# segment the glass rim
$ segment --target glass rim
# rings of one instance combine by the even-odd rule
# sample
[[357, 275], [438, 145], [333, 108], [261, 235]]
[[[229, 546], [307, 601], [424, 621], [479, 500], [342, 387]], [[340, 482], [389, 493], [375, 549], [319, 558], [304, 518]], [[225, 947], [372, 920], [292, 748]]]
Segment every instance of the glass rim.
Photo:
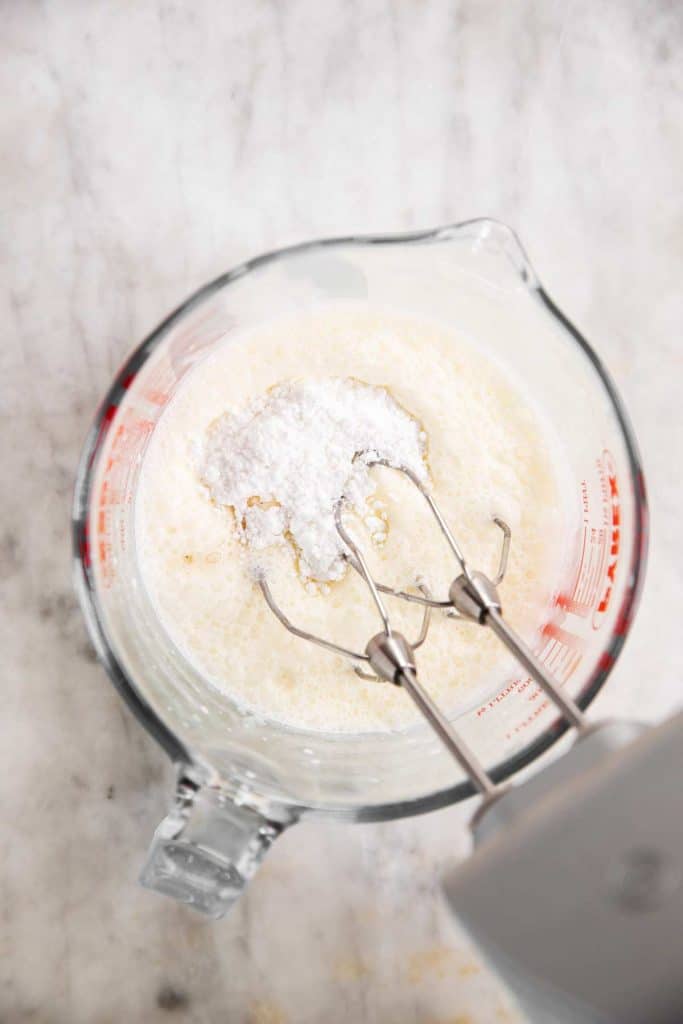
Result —
[[[445, 242], [473, 233], [478, 237], [496, 235], [511, 257], [520, 280], [581, 349], [600, 380], [620, 428], [627, 456], [630, 486], [634, 502], [634, 528], [625, 589], [615, 622], [599, 662], [575, 700], [585, 711], [605, 683], [622, 650], [639, 602], [647, 559], [648, 515], [643, 469], [633, 428], [612, 378], [592, 346], [564, 314], [541, 285], [516, 233], [504, 223], [490, 218], [477, 218], [431, 229], [405, 233], [343, 236], [309, 241], [274, 250], [240, 264], [198, 289], [174, 310], [127, 356], [100, 404], [84, 443], [77, 470], [72, 509], [72, 547], [76, 590], [89, 634], [100, 660], [118, 692], [141, 723], [175, 764], [197, 765], [199, 759], [166, 724], [130, 678], [109, 641], [100, 610], [100, 604], [89, 555], [88, 521], [98, 456], [118, 408], [133, 378], [176, 323], [184, 316], [245, 275], [295, 254], [336, 247]], [[454, 785], [410, 800], [360, 806], [322, 803], [304, 805], [262, 792], [272, 807], [279, 807], [295, 817], [367, 822], [388, 820], [432, 811], [469, 798], [477, 792], [468, 779]], [[545, 754], [571, 727], [560, 717], [522, 748], [487, 771], [494, 782], [501, 783]]]

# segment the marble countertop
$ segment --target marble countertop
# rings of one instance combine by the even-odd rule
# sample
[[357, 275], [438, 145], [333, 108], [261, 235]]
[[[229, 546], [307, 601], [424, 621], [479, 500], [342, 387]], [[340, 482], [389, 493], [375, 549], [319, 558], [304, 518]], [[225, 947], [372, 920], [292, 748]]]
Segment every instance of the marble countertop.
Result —
[[681, 119], [683, 8], [667, 2], [498, 3], [493, 0], [365, 2], [117, 2], [27, 3], [3, 5], [0, 126], [2, 360], [2, 511], [0, 569], [3, 683], [0, 874], [0, 1019], [6, 1023], [97, 1024], [171, 1019], [186, 1022], [476, 1024], [521, 1021], [509, 997], [446, 913], [437, 887], [440, 869], [467, 851], [466, 807], [381, 826], [298, 826], [278, 842], [248, 894], [229, 917], [216, 925], [137, 887], [136, 877], [152, 831], [164, 812], [171, 778], [162, 754], [124, 707], [92, 655], [71, 588], [68, 520], [74, 468], [93, 410], [124, 354], [188, 293], [226, 268], [264, 250], [316, 236], [411, 229], [488, 214], [516, 226], [550, 292], [595, 343], [621, 386], [641, 442], [652, 502], [652, 548], [644, 600], [623, 658], [599, 702], [600, 709], [657, 720], [679, 704], [683, 675], [680, 615], [683, 599], [680, 551], [683, 207]]

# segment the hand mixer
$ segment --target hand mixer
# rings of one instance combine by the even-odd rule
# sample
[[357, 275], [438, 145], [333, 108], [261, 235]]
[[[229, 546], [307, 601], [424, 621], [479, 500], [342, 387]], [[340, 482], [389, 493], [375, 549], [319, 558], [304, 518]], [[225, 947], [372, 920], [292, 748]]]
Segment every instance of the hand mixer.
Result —
[[[472, 823], [476, 852], [446, 878], [445, 887], [448, 900], [461, 921], [517, 995], [530, 1020], [546, 1024], [679, 1024], [683, 1017], [683, 975], [679, 953], [683, 922], [683, 875], [680, 868], [681, 816], [669, 813], [680, 802], [677, 779], [683, 774], [683, 714], [653, 730], [628, 722], [589, 723], [576, 702], [565, 693], [503, 617], [498, 587], [505, 574], [512, 533], [502, 518], [493, 518], [503, 537], [499, 566], [493, 578], [470, 568], [460, 546], [428, 490], [410, 469], [360, 452], [369, 467], [380, 464], [403, 474], [421, 491], [459, 568], [445, 599], [435, 599], [423, 578], [417, 581], [414, 593], [375, 581], [362, 551], [345, 527], [343, 498], [335, 508], [335, 526], [346, 547], [345, 560], [365, 580], [383, 626], [360, 653], [319, 637], [292, 624], [277, 603], [263, 574], [257, 581], [271, 610], [291, 633], [351, 660], [359, 676], [402, 686], [484, 799]], [[418, 680], [415, 651], [425, 642], [433, 609], [490, 628], [553, 702], [567, 722], [576, 729], [579, 741], [561, 758], [525, 784], [498, 786]], [[421, 632], [413, 644], [392, 627], [382, 593], [424, 607]]]

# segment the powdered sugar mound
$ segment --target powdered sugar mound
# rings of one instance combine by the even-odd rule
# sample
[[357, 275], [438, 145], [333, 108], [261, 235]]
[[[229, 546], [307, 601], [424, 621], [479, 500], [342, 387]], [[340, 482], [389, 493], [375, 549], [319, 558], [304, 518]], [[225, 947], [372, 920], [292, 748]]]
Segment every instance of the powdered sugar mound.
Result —
[[242, 541], [255, 551], [292, 541], [299, 556], [299, 573], [304, 577], [328, 582], [344, 575], [343, 544], [334, 524], [334, 509], [341, 496], [364, 520], [374, 540], [380, 543], [386, 531], [386, 518], [380, 505], [372, 500], [375, 486], [365, 460], [353, 457], [361, 451], [408, 467], [425, 481], [427, 474], [425, 458], [426, 437], [418, 422], [403, 409], [386, 389], [343, 378], [310, 378], [284, 382], [237, 413], [227, 413], [210, 426], [200, 456], [200, 476], [216, 503], [233, 507]]

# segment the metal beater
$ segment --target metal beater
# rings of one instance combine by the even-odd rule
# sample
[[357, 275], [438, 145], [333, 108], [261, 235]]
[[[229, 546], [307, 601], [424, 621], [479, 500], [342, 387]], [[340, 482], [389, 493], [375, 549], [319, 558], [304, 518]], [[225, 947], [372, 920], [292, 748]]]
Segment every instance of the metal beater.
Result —
[[[574, 700], [563, 692], [525, 643], [503, 618], [498, 586], [505, 576], [512, 534], [507, 523], [497, 516], [493, 520], [502, 533], [502, 544], [498, 570], [493, 580], [480, 571], [471, 570], [460, 547], [432, 496], [413, 471], [402, 465], [396, 465], [366, 452], [358, 452], [355, 457], [364, 459], [369, 468], [381, 465], [404, 474], [424, 497], [460, 569], [450, 586], [447, 599], [435, 599], [423, 579], [416, 584], [417, 593], [389, 586], [374, 580], [362, 551], [347, 531], [343, 523], [344, 499], [340, 499], [335, 508], [336, 528], [347, 549], [344, 555], [349, 564], [365, 580], [382, 622], [382, 630], [370, 639], [363, 652], [355, 651], [317, 636], [294, 625], [279, 607], [263, 574], [257, 580], [268, 606], [290, 633], [351, 660], [360, 678], [389, 682], [405, 689], [430, 725], [488, 803], [502, 790], [491, 778], [479, 760], [431, 698], [418, 679], [415, 651], [424, 643], [428, 633], [432, 608], [443, 609], [451, 617], [467, 620], [490, 628], [555, 704], [569, 724], [583, 734], [590, 729], [584, 714]], [[381, 593], [423, 606], [424, 612], [420, 634], [413, 644], [402, 634], [392, 628], [389, 615]], [[373, 673], [364, 670], [363, 665], [369, 666]]]

